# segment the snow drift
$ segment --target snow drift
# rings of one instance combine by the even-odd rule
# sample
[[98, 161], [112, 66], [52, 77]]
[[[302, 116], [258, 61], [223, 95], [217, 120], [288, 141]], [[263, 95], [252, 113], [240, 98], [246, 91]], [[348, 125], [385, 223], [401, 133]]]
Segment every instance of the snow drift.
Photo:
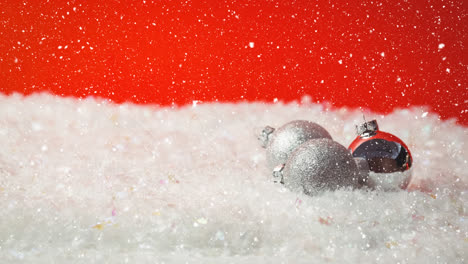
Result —
[[31, 262], [36, 263], [118, 263], [396, 263], [464, 263], [468, 256], [467, 190], [468, 176], [467, 128], [456, 125], [453, 120], [442, 121], [422, 108], [403, 109], [386, 116], [367, 113], [368, 119], [376, 118], [382, 130], [395, 134], [408, 144], [414, 157], [413, 178], [408, 191], [340, 190], [311, 197], [289, 191], [271, 181], [271, 172], [267, 169], [264, 151], [255, 137], [265, 124], [277, 127], [291, 120], [302, 119], [314, 121], [326, 128], [337, 142], [347, 146], [355, 137], [354, 125], [362, 121], [362, 112], [345, 109], [328, 110], [326, 106], [308, 103], [268, 105], [257, 103], [221, 104], [201, 104], [179, 108], [163, 108], [155, 106], [114, 105], [100, 99], [80, 100], [43, 95], [0, 97], [0, 258], [5, 263]]

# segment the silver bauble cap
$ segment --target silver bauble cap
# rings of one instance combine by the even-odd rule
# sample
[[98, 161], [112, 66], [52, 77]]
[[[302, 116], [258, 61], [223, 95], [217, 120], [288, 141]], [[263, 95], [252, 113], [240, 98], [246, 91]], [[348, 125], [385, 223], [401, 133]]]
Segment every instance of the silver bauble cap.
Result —
[[269, 141], [271, 136], [275, 130], [273, 127], [267, 126], [262, 130], [262, 131], [260, 135], [259, 134], [258, 139], [260, 142], [262, 147], [264, 148], [268, 145], [268, 141]]
[[266, 156], [268, 167], [272, 170], [277, 166], [285, 163], [291, 153], [299, 146], [303, 143], [311, 139], [324, 138], [332, 139], [331, 138], [330, 134], [321, 126], [313, 122], [304, 120], [295, 120], [284, 125], [273, 132], [268, 138], [268, 142], [266, 146]]
[[302, 191], [307, 194], [312, 195], [325, 190], [334, 190], [341, 187], [351, 186], [352, 187], [359, 187], [359, 170], [349, 150], [340, 144], [330, 139], [314, 139], [308, 141], [295, 150], [290, 156], [284, 167], [283, 176], [284, 185], [288, 188], [294, 191]]
[[379, 129], [378, 125], [376, 120], [370, 120], [372, 121], [365, 122], [361, 124], [356, 126], [356, 134], [362, 137], [369, 137], [375, 135]]

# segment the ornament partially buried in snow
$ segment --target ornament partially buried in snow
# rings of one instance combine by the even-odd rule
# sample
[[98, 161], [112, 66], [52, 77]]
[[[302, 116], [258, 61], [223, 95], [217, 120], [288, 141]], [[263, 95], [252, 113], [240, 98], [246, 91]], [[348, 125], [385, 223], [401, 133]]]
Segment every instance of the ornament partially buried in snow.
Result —
[[325, 138], [331, 139], [330, 134], [321, 126], [313, 122], [302, 120], [296, 120], [290, 122], [275, 130], [274, 128], [268, 126], [264, 128], [259, 138], [263, 147], [266, 148], [266, 156], [268, 167], [273, 170], [276, 166], [285, 164], [290, 154], [298, 147], [305, 142], [312, 139]]
[[400, 189], [405, 189], [408, 185], [411, 179], [411, 175], [412, 157], [409, 149], [403, 141], [392, 134], [380, 131], [376, 120], [372, 120], [364, 123], [356, 127], [358, 136], [350, 145], [349, 149], [352, 153], [353, 157], [366, 159], [370, 171], [367, 181], [367, 186], [380, 188], [384, 190]]
[[328, 138], [310, 140], [304, 143], [293, 152], [290, 156], [281, 172], [282, 174], [282, 183], [288, 188], [294, 191], [304, 192], [305, 194], [312, 195], [325, 190], [335, 190], [342, 187], [359, 187], [360, 173], [358, 165], [347, 148]]

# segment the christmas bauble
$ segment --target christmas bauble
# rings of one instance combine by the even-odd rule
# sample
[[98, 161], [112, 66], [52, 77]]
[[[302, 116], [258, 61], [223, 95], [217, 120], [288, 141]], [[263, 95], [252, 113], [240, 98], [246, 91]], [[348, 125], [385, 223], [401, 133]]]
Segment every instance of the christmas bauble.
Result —
[[302, 120], [295, 120], [284, 125], [276, 130], [270, 127], [266, 127], [263, 132], [264, 145], [266, 148], [266, 156], [268, 167], [272, 169], [277, 166], [285, 163], [291, 153], [299, 146], [310, 139], [325, 138], [331, 139], [330, 134], [321, 126], [313, 122]]
[[286, 187], [294, 191], [302, 191], [307, 194], [312, 195], [325, 190], [334, 190], [338, 188], [348, 186], [355, 187], [359, 187], [359, 170], [349, 150], [340, 144], [328, 138], [310, 140], [304, 143], [291, 154], [284, 167], [282, 181]]
[[387, 190], [396, 189], [400, 188], [405, 189], [408, 185], [411, 179], [411, 175], [412, 157], [409, 149], [403, 141], [392, 134], [380, 131], [376, 119], [357, 126], [357, 138], [351, 144], [349, 148], [353, 156], [365, 159], [367, 161], [370, 172], [368, 177], [367, 184], [370, 187], [375, 187]]

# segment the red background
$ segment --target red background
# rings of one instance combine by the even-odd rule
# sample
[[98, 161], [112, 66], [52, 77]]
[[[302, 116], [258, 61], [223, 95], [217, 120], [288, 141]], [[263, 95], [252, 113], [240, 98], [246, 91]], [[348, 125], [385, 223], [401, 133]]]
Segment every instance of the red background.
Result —
[[420, 105], [426, 105], [444, 118], [457, 118], [461, 124], [468, 125], [467, 56], [464, 46], [467, 38], [467, 12], [462, 0], [446, 1], [371, 1], [339, 2], [306, 0], [292, 1], [185, 1], [179, 4], [172, 1], [96, 1], [2, 1], [0, 10], [0, 91], [7, 94], [18, 92], [26, 94], [43, 90], [63, 96], [101, 96], [118, 102], [155, 103], [165, 105], [190, 103], [194, 100], [232, 102], [247, 100], [272, 102], [276, 98], [285, 101], [296, 100], [307, 94], [316, 102], [328, 101], [336, 106], [367, 107], [372, 110], [386, 113], [396, 108]]

